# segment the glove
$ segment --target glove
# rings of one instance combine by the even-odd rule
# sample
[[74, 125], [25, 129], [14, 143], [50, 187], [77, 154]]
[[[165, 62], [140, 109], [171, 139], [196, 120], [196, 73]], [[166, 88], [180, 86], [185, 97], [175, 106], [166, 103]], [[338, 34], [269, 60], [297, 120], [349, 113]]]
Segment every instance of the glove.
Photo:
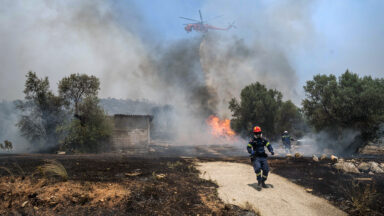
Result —
[[252, 151], [250, 156], [254, 156], [255, 155], [255, 151]]
[[274, 155], [274, 152], [271, 152], [271, 155]]

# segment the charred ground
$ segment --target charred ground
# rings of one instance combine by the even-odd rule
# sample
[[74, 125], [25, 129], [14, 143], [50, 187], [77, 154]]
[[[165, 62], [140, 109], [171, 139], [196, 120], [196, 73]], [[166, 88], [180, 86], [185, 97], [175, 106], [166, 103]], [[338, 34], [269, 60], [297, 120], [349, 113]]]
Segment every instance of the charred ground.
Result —
[[[121, 155], [67, 155], [63, 156], [53, 155], [2, 155], [0, 159], [0, 166], [5, 168], [0, 170], [0, 215], [50, 215], [54, 214], [67, 215], [191, 215], [204, 215], [208, 214], [217, 215], [254, 215], [256, 214], [246, 209], [231, 205], [224, 204], [217, 196], [217, 184], [199, 178], [192, 159], [174, 158], [147, 158], [125, 157]], [[40, 172], [38, 167], [44, 164], [49, 160], [59, 161], [67, 171], [68, 179], [66, 180], [61, 177], [46, 176]]]
[[[256, 215], [248, 210], [246, 206], [241, 207], [224, 204], [218, 197], [216, 183], [200, 179], [194, 163], [198, 161], [224, 161], [237, 162], [249, 164], [249, 158], [243, 157], [171, 157], [134, 157], [121, 154], [104, 155], [0, 155], [0, 166], [8, 168], [11, 173], [0, 168], [0, 214], [50, 215], [54, 214], [77, 215], [124, 215], [128, 213], [135, 215], [203, 215], [207, 214], [220, 215]], [[340, 172], [332, 166], [334, 162], [330, 160], [315, 162], [310, 158], [276, 158], [269, 158], [270, 167], [272, 172], [284, 177], [297, 184], [304, 186], [309, 192], [326, 199], [341, 209], [352, 215], [382, 215], [384, 203], [384, 174], [369, 175], [364, 173], [356, 174], [351, 174]], [[43, 175], [37, 168], [48, 161], [53, 160], [60, 162], [65, 168], [69, 177], [66, 181], [61, 178]], [[382, 158], [358, 158], [354, 160], [369, 161], [384, 162]]]

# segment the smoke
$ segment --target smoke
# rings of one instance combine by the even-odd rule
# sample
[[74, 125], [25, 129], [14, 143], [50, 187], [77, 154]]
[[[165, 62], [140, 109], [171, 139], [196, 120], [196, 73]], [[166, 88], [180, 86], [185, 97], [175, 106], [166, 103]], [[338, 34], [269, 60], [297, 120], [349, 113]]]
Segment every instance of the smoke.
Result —
[[[25, 152], [32, 151], [35, 149], [30, 149], [29, 146], [28, 141], [21, 136], [19, 129], [15, 125], [18, 120], [20, 114], [19, 112], [15, 112], [15, 107], [14, 103], [6, 101], [1, 101], [0, 104], [0, 117], [1, 121], [0, 126], [0, 143], [4, 143], [5, 140], [10, 140], [13, 144], [13, 152]], [[0, 149], [0, 153], [4, 152], [6, 151], [4, 151]]]
[[361, 144], [360, 132], [356, 130], [350, 129], [343, 129], [339, 135], [340, 136], [332, 136], [333, 133], [329, 131], [321, 131], [317, 133], [311, 133], [307, 134], [303, 137], [298, 140], [298, 144], [295, 150], [307, 156], [310, 156], [314, 154], [324, 154], [322, 153], [328, 154], [345, 155], [354, 153]]
[[228, 40], [216, 40], [221, 37], [216, 34], [209, 34], [201, 44], [200, 51], [201, 57], [201, 63], [204, 69], [206, 78], [206, 84], [209, 86], [214, 86], [218, 94], [219, 103], [218, 108], [221, 116], [229, 117], [228, 103], [231, 98], [239, 96], [241, 91], [245, 86], [257, 81], [265, 85], [269, 88], [277, 89], [283, 92], [286, 97], [293, 99], [298, 97], [293, 86], [297, 86], [297, 77], [295, 72], [285, 55], [280, 51], [263, 47], [263, 45], [257, 41], [250, 45], [245, 44], [243, 40], [235, 37]]
[[[0, 44], [2, 48], [0, 52], [0, 98], [18, 99], [23, 97], [22, 91], [26, 73], [30, 70], [37, 72], [39, 76], [48, 76], [52, 84], [58, 83], [60, 79], [73, 73], [84, 73], [97, 76], [101, 79], [101, 97], [126, 98], [135, 100], [144, 99], [160, 105], [168, 104], [174, 108], [171, 118], [176, 122], [173, 132], [177, 142], [195, 144], [217, 142], [209, 134], [205, 121], [209, 115], [213, 114], [229, 118], [228, 102], [231, 98], [239, 96], [241, 89], [247, 85], [257, 81], [283, 92], [285, 97], [297, 103], [300, 99], [300, 95], [297, 91], [299, 82], [292, 53], [311, 47], [311, 42], [315, 37], [310, 19], [313, 3], [301, 1], [268, 4], [264, 1], [258, 6], [246, 7], [232, 1], [224, 4], [218, 1], [211, 1], [203, 6], [202, 10], [220, 12], [236, 20], [236, 25], [243, 31], [221, 32], [210, 32], [206, 34], [195, 34], [196, 36], [159, 44], [155, 33], [148, 31], [148, 26], [143, 20], [134, 3], [124, 2], [124, 9], [118, 8], [122, 5], [113, 1], [91, 0], [46, 1], [40, 0], [29, 2], [2, 0], [2, 7], [0, 11]], [[141, 114], [145, 109], [136, 111]], [[244, 10], [245, 14], [237, 12]]]

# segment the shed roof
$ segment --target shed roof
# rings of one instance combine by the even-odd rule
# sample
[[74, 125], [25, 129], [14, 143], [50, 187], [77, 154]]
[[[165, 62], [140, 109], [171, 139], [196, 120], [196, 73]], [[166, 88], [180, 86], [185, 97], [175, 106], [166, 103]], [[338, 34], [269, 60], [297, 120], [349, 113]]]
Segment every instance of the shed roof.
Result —
[[126, 114], [116, 114], [113, 116], [117, 117], [121, 117], [136, 118], [149, 118], [151, 121], [153, 118], [153, 116], [151, 115], [142, 115]]

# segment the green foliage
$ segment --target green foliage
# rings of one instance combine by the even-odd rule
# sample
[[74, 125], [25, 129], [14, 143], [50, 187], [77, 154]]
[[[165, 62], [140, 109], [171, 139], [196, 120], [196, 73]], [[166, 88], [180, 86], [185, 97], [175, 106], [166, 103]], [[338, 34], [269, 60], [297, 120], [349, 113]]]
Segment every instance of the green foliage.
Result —
[[324, 130], [333, 131], [335, 136], [339, 138], [344, 129], [354, 129], [362, 132], [362, 137], [366, 139], [373, 137], [380, 123], [384, 122], [384, 111], [383, 107], [384, 101], [384, 79], [372, 79], [370, 76], [360, 77], [356, 74], [347, 71], [337, 79], [334, 75], [318, 75], [314, 76], [313, 80], [308, 81], [304, 87], [306, 94], [306, 99], [302, 100], [303, 110], [309, 121], [317, 130]]
[[25, 101], [16, 101], [16, 107], [23, 113], [17, 125], [21, 131], [22, 135], [38, 147], [57, 144], [57, 139], [56, 128], [64, 118], [65, 114], [62, 108], [63, 102], [61, 98], [57, 97], [50, 91], [48, 78], [41, 79], [37, 77], [36, 73], [32, 72], [28, 72], [24, 90], [25, 96]]
[[13, 149], [13, 145], [11, 141], [5, 140], [4, 143], [4, 149], [9, 151]]
[[79, 112], [79, 104], [84, 98], [89, 97], [97, 97], [98, 91], [100, 88], [100, 84], [99, 79], [94, 76], [89, 76], [85, 74], [72, 74], [68, 77], [64, 77], [59, 83], [59, 94], [61, 98], [62, 98], [69, 104], [74, 103], [74, 112], [76, 116]]
[[282, 93], [276, 90], [268, 89], [263, 85], [258, 82], [247, 86], [241, 91], [240, 100], [241, 98], [240, 104], [234, 97], [229, 104], [229, 108], [232, 112], [233, 119], [231, 121], [231, 128], [243, 135], [247, 135], [255, 125], [261, 126], [263, 131], [269, 137], [276, 138], [285, 130], [291, 130], [294, 124], [302, 118], [297, 107], [290, 101], [282, 102]]
[[296, 136], [294, 137], [299, 137], [303, 136], [303, 133], [305, 126], [304, 120], [300, 111], [289, 99], [288, 101], [282, 102], [282, 104], [277, 114], [276, 124], [275, 124], [277, 133], [278, 132], [289, 131], [290, 134]]
[[111, 121], [104, 111], [98, 104], [99, 102], [97, 96], [100, 84], [99, 79], [94, 76], [89, 76], [85, 74], [71, 74], [70, 76], [62, 79], [59, 83], [59, 91], [60, 95], [66, 102], [67, 105], [74, 114], [74, 118], [69, 121], [57, 130], [66, 135], [61, 140], [61, 148], [80, 152], [97, 152], [105, 149], [108, 140], [112, 133], [112, 128], [113, 126]]
[[[102, 145], [108, 139], [112, 132], [112, 125], [110, 120], [102, 109], [98, 105], [98, 101], [97, 95], [100, 84], [99, 80], [93, 76], [74, 74], [64, 78], [59, 83], [59, 92], [60, 96], [55, 96], [49, 88], [49, 82], [47, 76], [43, 79], [37, 77], [36, 73], [28, 72], [24, 91], [26, 100], [17, 102], [16, 107], [24, 113], [17, 125], [20, 129], [23, 135], [40, 149], [52, 147], [57, 149], [60, 143], [63, 150], [71, 149], [82, 152], [94, 152], [100, 150]], [[74, 118], [69, 114], [73, 114]]]
[[98, 105], [98, 99], [94, 97], [86, 97], [79, 105], [78, 110], [80, 118], [76, 118], [72, 119], [57, 129], [63, 134], [61, 141], [61, 149], [66, 150], [71, 150], [77, 152], [96, 152], [106, 150], [106, 145], [112, 133], [113, 126], [112, 121]]

